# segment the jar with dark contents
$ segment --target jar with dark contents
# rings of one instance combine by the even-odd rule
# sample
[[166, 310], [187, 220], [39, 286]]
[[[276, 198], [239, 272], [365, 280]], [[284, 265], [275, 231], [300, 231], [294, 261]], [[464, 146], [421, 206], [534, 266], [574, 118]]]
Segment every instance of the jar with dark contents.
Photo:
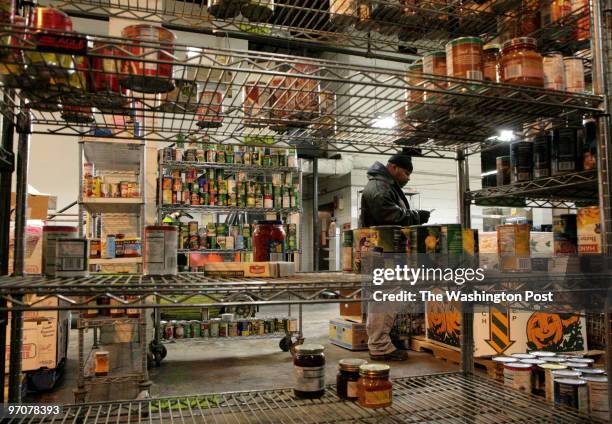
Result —
[[483, 76], [485, 81], [498, 82], [500, 81], [500, 46], [497, 44], [486, 44], [483, 48]]
[[339, 361], [339, 370], [336, 379], [337, 394], [339, 398], [349, 400], [358, 400], [358, 394], [359, 366], [367, 364], [367, 360], [352, 358], [348, 359], [343, 359]]
[[265, 262], [273, 260], [283, 260], [282, 256], [284, 252], [285, 234], [281, 221], [258, 221], [255, 226], [255, 229], [253, 235], [253, 261], [258, 262]]
[[360, 366], [360, 377], [358, 383], [358, 399], [359, 403], [362, 407], [374, 409], [388, 407], [392, 405], [392, 384], [389, 379], [390, 366], [382, 364], [368, 364]]
[[295, 380], [294, 393], [296, 397], [310, 399], [319, 398], [325, 394], [325, 360], [324, 349], [323, 345], [307, 344], [295, 346], [294, 367], [294, 376]]

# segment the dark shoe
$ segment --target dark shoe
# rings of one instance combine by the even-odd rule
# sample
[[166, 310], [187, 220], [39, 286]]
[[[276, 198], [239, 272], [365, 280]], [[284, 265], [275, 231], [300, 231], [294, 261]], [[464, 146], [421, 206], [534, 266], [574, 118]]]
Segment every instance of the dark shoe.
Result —
[[371, 360], [378, 361], [404, 361], [408, 360], [408, 352], [401, 350], [396, 350], [388, 354], [380, 355], [374, 355], [370, 354], [369, 356]]

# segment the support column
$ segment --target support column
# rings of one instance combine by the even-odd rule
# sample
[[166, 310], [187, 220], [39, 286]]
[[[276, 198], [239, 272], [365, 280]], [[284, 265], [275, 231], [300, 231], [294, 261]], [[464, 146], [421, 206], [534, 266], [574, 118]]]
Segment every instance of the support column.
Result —
[[[592, 0], [591, 26], [592, 30], [591, 46], [593, 57], [593, 85], [595, 94], [604, 96], [604, 114], [598, 117], [598, 147], [597, 156], [599, 200], [601, 219], [601, 231], [602, 251], [604, 255], [609, 256], [612, 252], [612, 208], [611, 196], [612, 178], [610, 166], [612, 162], [611, 129], [609, 114], [612, 88], [610, 84], [610, 62], [612, 55], [612, 2], [608, 0]], [[612, 315], [610, 299], [612, 293], [609, 293], [604, 314], [604, 326], [606, 333], [606, 366], [609, 376], [612, 371]], [[608, 404], [612, 406], [612, 378], [608, 378]], [[612, 408], [610, 408], [609, 419], [612, 423]]]
[[[31, 131], [31, 117], [29, 109], [22, 104], [22, 109], [17, 119], [18, 145], [17, 160], [16, 197], [15, 204], [16, 208], [15, 221], [14, 272], [15, 276], [24, 276], [25, 244], [25, 233], [27, 217], [28, 204], [27, 200], [29, 159]], [[21, 403], [21, 383], [23, 316], [23, 312], [11, 312], [11, 337], [9, 387], [9, 403]], [[23, 300], [23, 296], [14, 296], [17, 301]]]
[[318, 207], [318, 158], [313, 156], [312, 177], [313, 178], [312, 185], [312, 194], [313, 198], [312, 205], [312, 232], [313, 238], [312, 242], [313, 252], [312, 258], [313, 262], [313, 271], [319, 271], [319, 240], [320, 234], [319, 230]]
[[[460, 341], [461, 345], [461, 366], [463, 374], [472, 374], [474, 371], [474, 363], [473, 359], [474, 353], [473, 324], [473, 305], [463, 301], [461, 305], [462, 319], [462, 324]], [[468, 228], [470, 224], [470, 206], [466, 198], [466, 191], [469, 190], [469, 175], [466, 157], [464, 151], [460, 149], [456, 153], [457, 167], [457, 182], [458, 187], [457, 200], [458, 213], [461, 225]]]

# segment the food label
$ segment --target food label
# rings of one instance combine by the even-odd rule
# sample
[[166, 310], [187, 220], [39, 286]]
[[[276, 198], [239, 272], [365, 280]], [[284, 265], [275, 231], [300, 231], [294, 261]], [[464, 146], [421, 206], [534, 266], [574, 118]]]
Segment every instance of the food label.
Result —
[[349, 381], [347, 384], [347, 397], [351, 398], [355, 398], [358, 397], [358, 384], [355, 380], [355, 382]]
[[538, 60], [525, 57], [521, 58], [508, 60], [506, 65], [503, 69], [503, 80], [505, 81], [517, 78], [541, 78], [542, 74], [542, 64]]
[[370, 406], [382, 405], [391, 402], [391, 390], [384, 390], [382, 391], [365, 391], [365, 403]]
[[296, 390], [304, 392], [316, 392], [324, 389], [325, 383], [325, 369], [323, 366], [317, 367], [306, 367], [294, 366], [295, 386]]

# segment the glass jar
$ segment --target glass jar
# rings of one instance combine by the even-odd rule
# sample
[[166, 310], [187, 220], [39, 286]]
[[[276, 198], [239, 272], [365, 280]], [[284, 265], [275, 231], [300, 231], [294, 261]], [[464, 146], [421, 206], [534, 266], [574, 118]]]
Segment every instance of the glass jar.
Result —
[[257, 221], [253, 235], [253, 260], [256, 262], [265, 262], [280, 259], [278, 254], [282, 255], [284, 251], [285, 232], [281, 221]]
[[482, 52], [483, 40], [477, 37], [462, 37], [450, 41], [446, 46], [447, 75], [451, 77], [466, 78], [476, 80], [483, 80]]
[[502, 82], [512, 84], [540, 87], [544, 87], [544, 82], [543, 59], [541, 54], [536, 51], [537, 44], [535, 38], [525, 37], [520, 37], [505, 42], [502, 49], [502, 57], [501, 70]]
[[392, 384], [389, 380], [390, 366], [382, 364], [367, 364], [360, 366], [359, 372], [360, 376], [358, 383], [358, 400], [360, 405], [366, 408], [383, 408], [392, 405]]
[[358, 394], [359, 366], [367, 364], [367, 360], [350, 358], [348, 359], [343, 359], [339, 361], [339, 370], [336, 378], [337, 386], [337, 394], [339, 398], [350, 400], [358, 400]]
[[[410, 87], [422, 87], [424, 80], [422, 76], [423, 72], [423, 64], [420, 60], [410, 65], [406, 74], [406, 81]], [[419, 108], [424, 102], [424, 91], [412, 89], [406, 89], [406, 113], [410, 114], [415, 108]]]
[[498, 82], [500, 81], [500, 46], [497, 44], [488, 44], [483, 47], [483, 76], [485, 81]]
[[323, 345], [307, 344], [295, 346], [294, 367], [295, 384], [294, 391], [295, 396], [299, 398], [309, 398], [307, 399], [320, 398], [325, 392], [325, 360], [324, 349]]

